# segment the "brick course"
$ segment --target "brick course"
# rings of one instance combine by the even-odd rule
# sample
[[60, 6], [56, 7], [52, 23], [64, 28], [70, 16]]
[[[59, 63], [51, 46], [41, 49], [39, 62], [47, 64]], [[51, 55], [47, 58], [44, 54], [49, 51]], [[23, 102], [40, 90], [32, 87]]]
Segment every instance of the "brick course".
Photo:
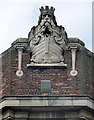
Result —
[[[3, 96], [6, 95], [42, 95], [42, 93], [41, 92], [41, 80], [51, 80], [51, 95], [89, 95], [93, 97], [94, 97], [93, 92], [94, 94], [94, 82], [92, 78], [93, 74], [92, 73], [94, 66], [92, 69], [92, 67], [94, 63], [92, 61], [94, 58], [94, 57], [91, 56], [91, 52], [90, 54], [87, 49], [77, 51], [76, 66], [76, 70], [78, 71], [78, 75], [74, 77], [70, 75], [71, 67], [71, 51], [69, 50], [65, 50], [64, 56], [65, 60], [66, 65], [67, 63], [67, 68], [59, 68], [53, 67], [45, 68], [41, 67], [39, 68], [29, 67], [28, 69], [26, 65], [29, 63], [30, 55], [30, 51], [25, 51], [23, 52], [22, 65], [22, 69], [24, 73], [22, 77], [18, 77], [16, 76], [16, 72], [18, 68], [18, 54], [16, 50], [15, 49], [11, 49], [10, 51], [5, 53], [2, 57], [2, 76], [3, 74], [2, 81], [2, 89], [0, 92]], [[46, 93], [43, 95], [47, 95]]]

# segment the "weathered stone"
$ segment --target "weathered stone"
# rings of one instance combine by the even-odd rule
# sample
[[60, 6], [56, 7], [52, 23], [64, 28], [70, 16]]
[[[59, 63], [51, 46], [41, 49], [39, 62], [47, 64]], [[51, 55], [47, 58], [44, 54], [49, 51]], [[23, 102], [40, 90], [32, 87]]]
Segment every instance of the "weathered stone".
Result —
[[[93, 120], [94, 118], [94, 61], [94, 53], [86, 49], [83, 42], [77, 38], [68, 38], [65, 31], [63, 27], [58, 26], [54, 14], [54, 9], [52, 6], [49, 10], [49, 6], [44, 9], [42, 6], [41, 10], [41, 14], [38, 22], [38, 26], [32, 28], [29, 34], [28, 39], [20, 38], [13, 42], [12, 47], [2, 53], [1, 60], [2, 58], [2, 62], [0, 65], [1, 69], [0, 70], [0, 79], [1, 77], [0, 86], [0, 108], [2, 111], [3, 116], [2, 120], [8, 119], [11, 120], [32, 120], [43, 119], [47, 120], [51, 119], [73, 120], [85, 120], [83, 119]], [[50, 92], [45, 91], [45, 93], [41, 93], [41, 80], [46, 81], [44, 80], [49, 80], [51, 84], [50, 88]], [[32, 58], [35, 54], [34, 52], [37, 52], [39, 57], [40, 55], [39, 51], [45, 49], [41, 52], [45, 59], [40, 62], [35, 60], [37, 60], [37, 55], [33, 61]], [[18, 48], [23, 48], [22, 59], [23, 60], [19, 59], [17, 51]], [[72, 49], [76, 49], [75, 58], [72, 67]], [[46, 55], [51, 57], [54, 55], [50, 52], [54, 47], [55, 56], [54, 54], [55, 59], [50, 60]], [[72, 68], [79, 73], [75, 76], [71, 76], [70, 72]], [[21, 68], [23, 72], [23, 76], [17, 76], [16, 71]], [[42, 40], [43, 44], [42, 45], [43, 49], [38, 49], [42, 47], [39, 46]], [[22, 63], [20, 65], [18, 68], [18, 61]], [[41, 24], [40, 30], [38, 33], [38, 29]], [[26, 66], [30, 62], [29, 67]], [[56, 37], [52, 36], [56, 34]], [[47, 54], [44, 54], [46, 50]], [[49, 19], [47, 20], [44, 22], [45, 19]], [[39, 39], [34, 39], [37, 37]], [[65, 67], [67, 63], [67, 68]], [[41, 34], [41, 37], [38, 35]], [[40, 33], [43, 32], [43, 34]], [[60, 59], [59, 56], [57, 56], [60, 55]]]
[[64, 63], [64, 46], [66, 45], [67, 41], [67, 35], [63, 27], [61, 26], [57, 26], [56, 22], [55, 21], [54, 13], [54, 9], [52, 6], [49, 10], [49, 8], [47, 5], [44, 10], [44, 8], [42, 8], [40, 9], [41, 13], [41, 18], [39, 18], [39, 21], [38, 26], [32, 28], [29, 34], [29, 41], [31, 50], [31, 54], [32, 54], [30, 61], [31, 61], [31, 63], [27, 65], [30, 66], [43, 66], [45, 63], [45, 66], [67, 66]]

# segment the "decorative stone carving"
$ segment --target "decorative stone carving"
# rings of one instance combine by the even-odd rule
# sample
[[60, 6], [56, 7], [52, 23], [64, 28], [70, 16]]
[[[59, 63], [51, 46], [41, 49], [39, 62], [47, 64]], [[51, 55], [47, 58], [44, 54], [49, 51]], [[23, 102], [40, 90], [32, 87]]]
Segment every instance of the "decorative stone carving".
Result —
[[23, 75], [23, 71], [21, 70], [22, 58], [22, 54], [23, 50], [27, 48], [28, 43], [28, 39], [24, 38], [18, 38], [17, 40], [12, 43], [12, 45], [18, 52], [18, 69], [16, 73], [17, 76], [20, 77]]
[[72, 57], [72, 68], [71, 73], [70, 71], [71, 76], [75, 76], [79, 73], [75, 70], [76, 56], [77, 47], [71, 47]]
[[54, 10], [56, 10], [52, 7], [50, 8], [47, 6], [46, 5], [44, 9], [42, 6], [40, 10], [41, 14], [39, 18], [38, 24], [35, 28], [35, 25], [31, 30], [28, 37], [29, 37], [29, 41], [31, 53], [30, 65], [29, 63], [27, 66], [43, 66], [41, 65], [46, 66], [66, 66], [66, 64], [64, 64], [64, 47], [67, 43], [67, 35], [65, 31], [64, 27], [60, 26], [58, 26], [54, 15]]
[[76, 59], [77, 53], [76, 53], [80, 46], [84, 46], [84, 43], [80, 40], [77, 38], [70, 38], [68, 42], [69, 45], [68, 46], [69, 50], [71, 50], [72, 56], [72, 71], [71, 69], [70, 73], [71, 76], [75, 76], [79, 73], [78, 72], [76, 69]]
[[22, 54], [23, 48], [19, 48], [17, 49], [18, 51], [18, 69], [16, 73], [17, 76], [21, 77], [23, 75], [23, 71], [21, 69], [22, 58]]

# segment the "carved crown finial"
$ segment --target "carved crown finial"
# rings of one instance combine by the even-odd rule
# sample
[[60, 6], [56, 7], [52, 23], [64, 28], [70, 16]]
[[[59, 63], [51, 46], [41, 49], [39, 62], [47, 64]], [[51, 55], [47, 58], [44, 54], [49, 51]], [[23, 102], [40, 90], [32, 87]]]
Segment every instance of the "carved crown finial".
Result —
[[54, 14], [55, 8], [54, 9], [51, 5], [50, 9], [49, 6], [45, 6], [45, 8], [42, 6], [40, 9], [41, 14]]

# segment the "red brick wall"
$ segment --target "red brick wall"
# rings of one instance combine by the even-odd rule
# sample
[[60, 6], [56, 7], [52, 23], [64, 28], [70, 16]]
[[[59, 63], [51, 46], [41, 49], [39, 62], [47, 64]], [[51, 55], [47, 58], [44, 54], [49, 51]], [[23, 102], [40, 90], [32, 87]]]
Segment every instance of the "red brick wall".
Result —
[[51, 94], [54, 95], [88, 95], [92, 96], [93, 90], [94, 89], [92, 75], [92, 59], [91, 52], [89, 56], [89, 52], [86, 50], [81, 50], [77, 51], [76, 70], [78, 71], [78, 75], [74, 77], [73, 78], [70, 74], [71, 68], [71, 51], [67, 50], [66, 50], [64, 54], [65, 62], [67, 64], [67, 68], [50, 68], [52, 67], [46, 68], [37, 68], [31, 67], [27, 68], [27, 64], [29, 63], [30, 56], [30, 52], [28, 51], [24, 51], [23, 55], [22, 64], [22, 69], [24, 73], [22, 77], [18, 77], [16, 76], [16, 72], [18, 68], [18, 56], [17, 51], [13, 49], [5, 53], [2, 58], [2, 72], [3, 76], [2, 83], [2, 89], [0, 92], [3, 96], [6, 95], [41, 95], [41, 80], [51, 80]]

